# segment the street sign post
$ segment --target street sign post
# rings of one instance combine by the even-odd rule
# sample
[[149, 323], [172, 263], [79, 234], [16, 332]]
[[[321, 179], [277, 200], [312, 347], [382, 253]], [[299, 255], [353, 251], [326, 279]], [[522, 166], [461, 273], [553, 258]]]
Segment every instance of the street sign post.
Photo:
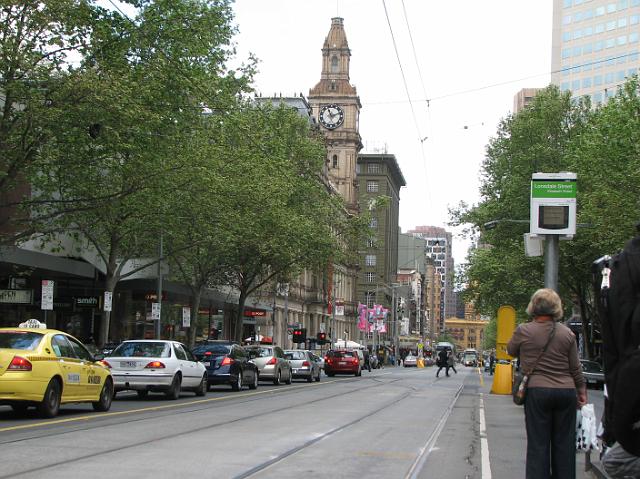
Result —
[[54, 281], [50, 280], [42, 280], [41, 285], [42, 292], [41, 293], [41, 309], [46, 311], [47, 310], [53, 310]]

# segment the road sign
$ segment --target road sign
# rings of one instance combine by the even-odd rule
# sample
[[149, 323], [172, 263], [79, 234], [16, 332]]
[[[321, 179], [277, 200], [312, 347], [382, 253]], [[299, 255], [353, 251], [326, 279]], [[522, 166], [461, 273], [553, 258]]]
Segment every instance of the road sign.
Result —
[[42, 280], [41, 285], [42, 285], [41, 302], [41, 310], [53, 310], [54, 281], [50, 280]]
[[182, 310], [183, 315], [182, 322], [182, 326], [185, 328], [190, 327], [191, 311], [190, 307], [183, 307]]
[[112, 292], [106, 291], [104, 293], [104, 311], [112, 311]]
[[151, 316], [153, 320], [160, 320], [161, 314], [161, 303], [154, 302], [153, 304], [152, 302], [152, 312]]

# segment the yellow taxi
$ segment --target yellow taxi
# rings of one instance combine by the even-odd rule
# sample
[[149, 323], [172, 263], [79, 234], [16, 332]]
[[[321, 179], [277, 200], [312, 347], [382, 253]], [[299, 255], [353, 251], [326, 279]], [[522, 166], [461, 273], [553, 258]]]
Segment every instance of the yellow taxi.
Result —
[[108, 366], [93, 357], [80, 341], [68, 334], [57, 330], [47, 329], [45, 325], [34, 319], [30, 319], [16, 328], [0, 328], [0, 405], [10, 405], [16, 412], [21, 413], [31, 406], [35, 406], [42, 417], [53, 417], [57, 415], [61, 404], [70, 403], [91, 402], [95, 411], [106, 411], [110, 409], [113, 396], [113, 381]]

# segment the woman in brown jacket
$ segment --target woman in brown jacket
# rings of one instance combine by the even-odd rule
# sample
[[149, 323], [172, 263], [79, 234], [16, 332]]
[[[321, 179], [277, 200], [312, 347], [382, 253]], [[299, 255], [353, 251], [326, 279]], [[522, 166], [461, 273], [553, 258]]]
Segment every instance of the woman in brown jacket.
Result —
[[[527, 435], [526, 479], [576, 479], [575, 448], [576, 409], [587, 403], [586, 386], [577, 352], [576, 338], [572, 331], [563, 324], [555, 323], [563, 317], [562, 304], [559, 296], [554, 290], [546, 288], [534, 293], [526, 310], [532, 321], [517, 327], [506, 349], [510, 355], [519, 357], [521, 370], [529, 373], [535, 364], [535, 369], [529, 379], [524, 409]], [[550, 337], [546, 351], [542, 352]]]

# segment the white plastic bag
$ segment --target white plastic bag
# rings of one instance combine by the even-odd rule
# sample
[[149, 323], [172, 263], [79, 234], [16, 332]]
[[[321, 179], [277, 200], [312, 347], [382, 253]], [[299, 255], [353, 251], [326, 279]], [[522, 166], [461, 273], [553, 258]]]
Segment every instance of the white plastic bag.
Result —
[[576, 424], [576, 451], [589, 451], [594, 450], [599, 451], [599, 447], [597, 435], [597, 423], [593, 404], [587, 404], [577, 411]]

